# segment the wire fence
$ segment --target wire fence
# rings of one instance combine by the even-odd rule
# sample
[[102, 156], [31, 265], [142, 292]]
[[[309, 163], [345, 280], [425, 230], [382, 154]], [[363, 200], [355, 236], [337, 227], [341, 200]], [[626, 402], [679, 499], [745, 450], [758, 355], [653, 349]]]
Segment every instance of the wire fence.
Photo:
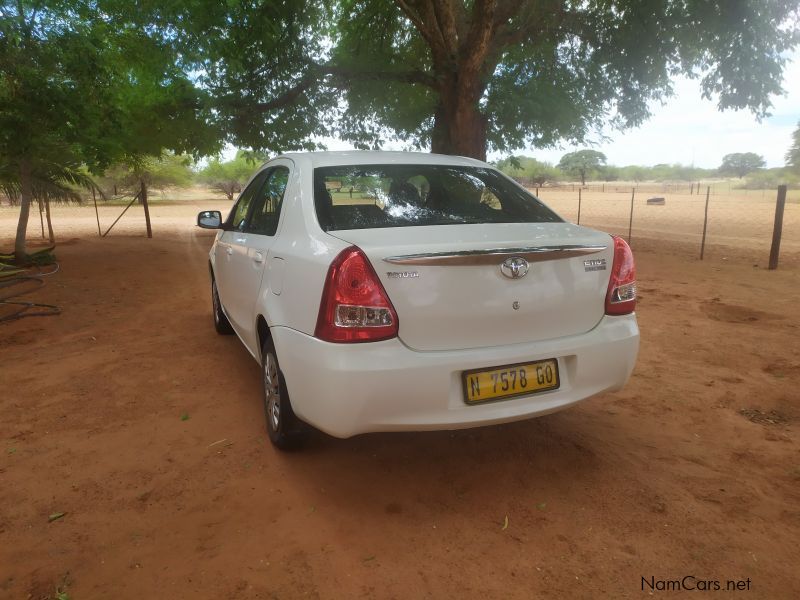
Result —
[[[776, 205], [777, 190], [756, 194], [714, 194], [709, 185], [699, 193], [690, 193], [687, 187], [680, 193], [660, 190], [656, 192], [630, 187], [623, 191], [597, 191], [596, 186], [578, 187], [573, 190], [564, 186], [528, 188], [566, 220], [628, 238], [632, 246], [700, 258], [706, 214], [706, 197], [708, 193], [708, 206], [704, 258], [747, 261], [766, 266], [772, 244]], [[800, 192], [789, 189], [784, 211], [781, 246], [781, 262], [800, 264]]]
[[[774, 195], [774, 189], [751, 189], [743, 187], [744, 183], [734, 180], [727, 179], [714, 181], [686, 182], [639, 182], [629, 181], [607, 182], [590, 182], [583, 185], [577, 182], [570, 183], [556, 182], [538, 183], [534, 180], [514, 177], [517, 182], [534, 192], [538, 190], [544, 193], [551, 191], [576, 192], [581, 189], [587, 192], [630, 194], [632, 189], [641, 194], [659, 194], [698, 195], [705, 196], [706, 191], [710, 189], [710, 196], [716, 196], [723, 195], [748, 197], [765, 199]], [[800, 200], [800, 189], [789, 190], [790, 195], [794, 194], [796, 198]]]
[[[585, 187], [569, 186], [530, 188], [544, 202], [568, 221], [628, 238], [629, 232], [633, 249], [665, 253], [696, 260], [700, 258], [705, 216], [706, 192], [709, 192], [708, 215], [704, 259], [710, 261], [725, 260], [766, 267], [771, 247], [777, 195], [776, 189], [747, 194], [714, 194], [714, 188], [690, 192], [686, 186], [680, 192], [670, 192], [659, 186], [654, 192], [642, 186], [603, 191], [593, 184]], [[201, 189], [171, 193], [151, 207], [155, 236], [192, 230], [197, 212], [201, 210], [225, 209], [231, 202]], [[103, 231], [118, 217], [125, 206], [102, 203], [97, 217], [93, 206], [53, 206], [53, 223], [59, 243], [74, 237], [98, 236], [98, 219]], [[779, 268], [800, 267], [800, 190], [789, 190], [784, 213]], [[128, 235], [143, 236], [147, 226], [139, 207], [128, 210], [108, 237]], [[0, 210], [0, 241], [6, 246], [12, 244], [19, 208], [2, 206]], [[32, 211], [27, 237], [33, 242], [45, 237], [45, 226], [36, 211]], [[664, 198], [664, 204], [647, 204], [650, 198]]]

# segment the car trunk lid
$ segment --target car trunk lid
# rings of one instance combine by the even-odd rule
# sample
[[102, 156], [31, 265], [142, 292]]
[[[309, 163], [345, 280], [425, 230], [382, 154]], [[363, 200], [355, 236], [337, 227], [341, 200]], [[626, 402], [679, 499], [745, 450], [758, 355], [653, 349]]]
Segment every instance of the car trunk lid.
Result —
[[401, 227], [335, 231], [331, 234], [362, 249], [377, 273], [398, 315], [400, 340], [414, 350], [433, 351], [486, 347], [538, 341], [579, 334], [593, 329], [604, 316], [604, 305], [613, 257], [613, 244], [610, 235], [567, 223], [506, 223], [498, 224]]

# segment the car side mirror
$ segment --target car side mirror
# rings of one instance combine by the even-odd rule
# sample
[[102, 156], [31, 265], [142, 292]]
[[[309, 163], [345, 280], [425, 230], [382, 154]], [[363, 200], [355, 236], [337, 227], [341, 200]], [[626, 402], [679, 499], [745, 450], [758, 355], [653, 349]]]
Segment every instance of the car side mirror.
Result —
[[197, 225], [202, 228], [209, 229], [218, 229], [222, 228], [222, 219], [220, 211], [201, 211], [197, 217]]

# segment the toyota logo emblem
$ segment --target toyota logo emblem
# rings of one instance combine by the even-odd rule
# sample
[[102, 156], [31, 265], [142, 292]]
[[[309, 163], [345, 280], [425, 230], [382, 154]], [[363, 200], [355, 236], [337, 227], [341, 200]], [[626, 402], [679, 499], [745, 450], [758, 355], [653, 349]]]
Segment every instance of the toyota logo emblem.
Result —
[[529, 268], [529, 264], [526, 259], [519, 257], [512, 257], [505, 260], [500, 266], [501, 273], [505, 276], [509, 278], [515, 279], [524, 277], [528, 272]]

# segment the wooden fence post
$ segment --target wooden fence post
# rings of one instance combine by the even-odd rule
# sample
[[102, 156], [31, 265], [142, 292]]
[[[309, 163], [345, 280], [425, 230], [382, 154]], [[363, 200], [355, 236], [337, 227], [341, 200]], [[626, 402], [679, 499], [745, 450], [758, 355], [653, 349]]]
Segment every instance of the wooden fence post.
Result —
[[769, 260], [769, 270], [777, 270], [782, 232], [783, 218], [787, 189], [787, 185], [779, 185], [778, 190], [774, 223], [772, 243]]
[[632, 225], [634, 206], [635, 188], [632, 188], [631, 200], [630, 211], [629, 228], [628, 237], [628, 244], [632, 243], [631, 242], [632, 232]]
[[140, 188], [140, 198], [143, 205], [146, 223], [147, 237], [152, 239], [152, 233], [147, 194], [147, 187], [145, 182], [141, 179]]
[[96, 192], [94, 187], [92, 187], [93, 202], [94, 204], [98, 229], [98, 235], [102, 237], [101, 229], [99, 219], [99, 214], [96, 199]]
[[44, 224], [43, 212], [44, 210], [43, 206], [43, 202], [40, 198], [38, 201], [39, 210], [40, 214], [41, 234], [42, 239], [45, 239]]
[[708, 186], [707, 191], [705, 205], [705, 210], [703, 230], [701, 245], [700, 260], [703, 260], [704, 256], [704, 250], [706, 239], [707, 226], [708, 216], [709, 198], [710, 194], [710, 186]]
[[580, 222], [581, 209], [582, 195], [582, 190], [580, 189], [579, 188], [578, 205], [577, 223], [579, 226]]
[[51, 244], [55, 244], [55, 237], [53, 228], [52, 223], [50, 205], [49, 198], [45, 197], [44, 201], [45, 209], [45, 214], [48, 231], [49, 241]]

